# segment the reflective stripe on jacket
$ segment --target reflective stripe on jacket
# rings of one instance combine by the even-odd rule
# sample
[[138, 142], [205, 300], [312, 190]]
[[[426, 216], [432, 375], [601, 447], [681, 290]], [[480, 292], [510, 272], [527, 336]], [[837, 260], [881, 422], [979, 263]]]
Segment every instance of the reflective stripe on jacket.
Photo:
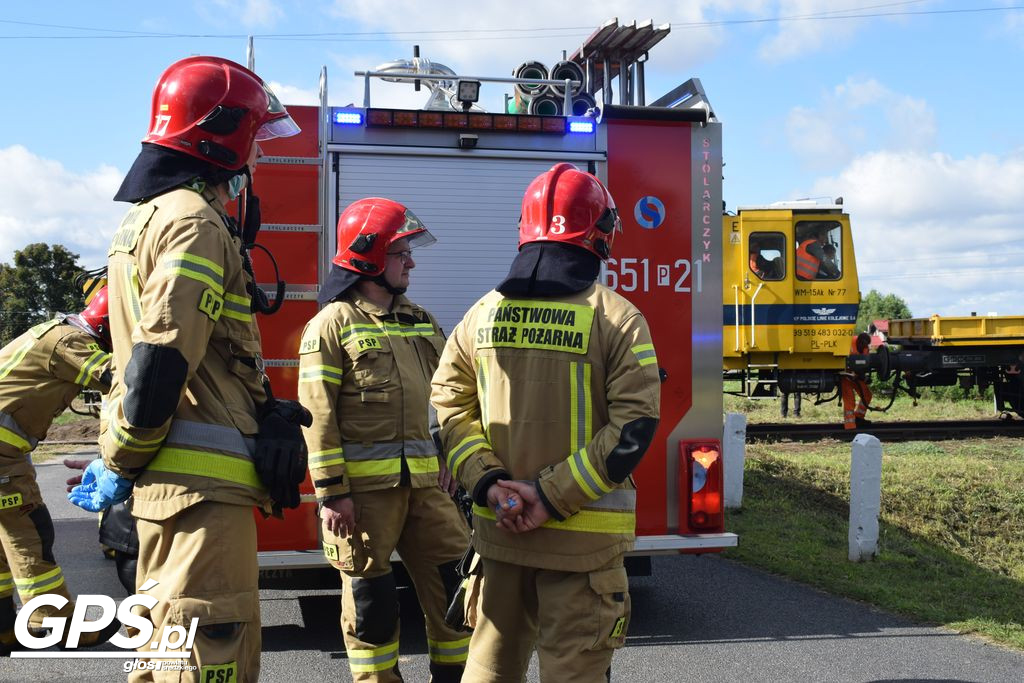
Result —
[[[189, 506], [205, 500], [267, 507], [269, 500], [251, 462], [251, 438], [257, 433], [256, 409], [264, 400], [260, 334], [249, 308], [248, 286], [252, 280], [243, 268], [239, 239], [227, 226], [224, 207], [208, 188], [179, 188], [132, 206], [115, 234], [109, 253], [108, 289], [115, 371], [113, 386], [101, 430], [101, 447], [106, 465], [123, 476], [134, 477], [133, 515], [155, 521], [164, 520]], [[180, 391], [176, 410], [164, 424], [146, 429], [130, 422], [121, 403], [125, 394], [124, 373], [136, 343], [176, 348], [188, 365], [184, 387], [165, 386], [164, 391]]]
[[308, 464], [318, 499], [322, 501], [354, 491], [367, 492], [406, 484], [416, 488], [437, 485], [437, 450], [430, 434], [428, 417], [430, 381], [445, 341], [439, 327], [430, 315], [403, 296], [397, 296], [390, 312], [379, 307], [351, 289], [342, 299], [326, 306], [307, 324], [300, 342], [299, 400], [313, 415], [313, 426], [304, 430], [309, 453]]
[[629, 301], [599, 284], [571, 296], [547, 299], [508, 299], [493, 290], [474, 305], [450, 336], [434, 379], [431, 400], [437, 410], [448, 466], [466, 489], [474, 492], [478, 483], [502, 469], [515, 479], [537, 481], [546, 500], [564, 519], [551, 519], [538, 529], [525, 534], [510, 534], [495, 527], [493, 510], [475, 506], [474, 544], [482, 556], [515, 564], [567, 571], [591, 571], [631, 548], [634, 538], [636, 495], [631, 479], [613, 481], [607, 459], [618, 444], [622, 427], [635, 420], [659, 416], [660, 386], [656, 353], [644, 318]]

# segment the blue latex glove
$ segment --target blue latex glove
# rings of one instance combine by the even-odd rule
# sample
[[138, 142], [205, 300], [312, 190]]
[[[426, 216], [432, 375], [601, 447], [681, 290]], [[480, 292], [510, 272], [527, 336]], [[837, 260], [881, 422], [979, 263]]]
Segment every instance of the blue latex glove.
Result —
[[116, 475], [104, 466], [102, 459], [96, 459], [87, 466], [83, 475], [82, 483], [74, 488], [68, 495], [69, 502], [90, 512], [100, 512], [115, 504], [120, 503], [127, 499], [131, 492], [133, 485], [132, 481]]

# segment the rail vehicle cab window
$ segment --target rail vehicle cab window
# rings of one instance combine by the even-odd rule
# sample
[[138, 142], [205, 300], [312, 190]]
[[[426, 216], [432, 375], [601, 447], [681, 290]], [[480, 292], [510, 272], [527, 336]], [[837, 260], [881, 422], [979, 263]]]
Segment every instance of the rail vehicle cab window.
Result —
[[841, 223], [834, 221], [798, 221], [795, 226], [796, 244], [796, 275], [798, 280], [838, 280], [842, 273], [842, 244]]
[[770, 232], [754, 232], [749, 235], [749, 270], [762, 280], [771, 281], [781, 280], [785, 277], [786, 269], [785, 257], [786, 249], [786, 241], [784, 233]]

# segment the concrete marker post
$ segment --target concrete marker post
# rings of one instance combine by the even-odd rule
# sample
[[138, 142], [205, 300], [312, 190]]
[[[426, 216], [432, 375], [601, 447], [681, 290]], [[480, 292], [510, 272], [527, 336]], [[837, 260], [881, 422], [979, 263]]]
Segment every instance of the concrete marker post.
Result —
[[727, 413], [725, 419], [723, 442], [724, 489], [724, 506], [727, 510], [741, 507], [743, 491], [743, 480], [745, 461], [745, 451], [746, 419], [745, 415], [737, 413]]
[[853, 439], [851, 455], [849, 531], [848, 536], [849, 561], [856, 562], [873, 559], [878, 553], [878, 546], [882, 452], [881, 443], [876, 437], [866, 434], [859, 434]]

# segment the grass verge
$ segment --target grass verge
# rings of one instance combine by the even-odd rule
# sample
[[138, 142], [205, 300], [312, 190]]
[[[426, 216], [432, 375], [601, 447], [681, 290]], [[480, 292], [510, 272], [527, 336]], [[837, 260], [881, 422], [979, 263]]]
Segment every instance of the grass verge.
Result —
[[832, 441], [809, 444], [748, 444], [742, 509], [727, 514], [727, 529], [740, 534], [740, 546], [726, 551], [727, 556], [837, 594], [860, 600], [920, 621], [942, 625], [1024, 650], [1024, 445], [1013, 439], [885, 444], [883, 448], [882, 501], [878, 558], [868, 563], [848, 562], [849, 467], [850, 445]]

